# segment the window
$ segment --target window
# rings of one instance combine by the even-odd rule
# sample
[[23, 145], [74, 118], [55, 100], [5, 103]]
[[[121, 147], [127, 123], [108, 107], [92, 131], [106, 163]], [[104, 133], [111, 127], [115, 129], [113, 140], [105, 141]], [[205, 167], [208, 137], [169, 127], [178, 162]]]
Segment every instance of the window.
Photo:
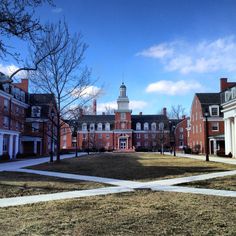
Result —
[[98, 123], [97, 129], [98, 131], [102, 131], [102, 123]]
[[126, 113], [122, 113], [120, 114], [121, 116], [121, 120], [125, 120], [126, 118]]
[[210, 115], [213, 116], [219, 116], [219, 106], [217, 105], [213, 105], [215, 106], [211, 106], [210, 109]]
[[106, 138], [109, 139], [110, 138], [110, 134], [106, 134]]
[[84, 123], [82, 125], [82, 131], [87, 131], [87, 125], [88, 124]]
[[20, 93], [20, 100], [23, 102], [25, 102], [25, 93], [26, 92], [22, 91]]
[[106, 131], [110, 131], [110, 123], [106, 123], [105, 125], [105, 129]]
[[136, 123], [136, 130], [141, 130], [141, 124], [140, 123]]
[[211, 123], [212, 132], [213, 131], [219, 131], [219, 123], [218, 122], [215, 122]]
[[196, 133], [198, 133], [198, 126], [196, 124]]
[[195, 130], [193, 125], [192, 128], [192, 132], [194, 135], [195, 131], [194, 133]]
[[183, 146], [183, 141], [180, 141], [179, 144], [181, 146]]
[[146, 139], [148, 139], [148, 134], [146, 132], [144, 135], [145, 140]]
[[83, 134], [83, 140], [87, 139], [86, 138], [86, 134]]
[[180, 127], [179, 130], [180, 133], [183, 133], [183, 127]]
[[34, 122], [33, 124], [32, 122], [32, 132], [39, 132], [39, 123]]
[[165, 123], [161, 122], [159, 124], [159, 130], [163, 131], [164, 129], [164, 124]]
[[121, 124], [121, 129], [125, 129], [125, 123], [123, 121]]
[[137, 139], [140, 139], [140, 133], [137, 133], [136, 136]]
[[92, 123], [90, 125], [90, 131], [94, 131], [95, 129], [95, 125], [96, 124]]
[[146, 121], [144, 124], [144, 130], [149, 130], [149, 125]]
[[99, 140], [100, 139], [102, 139], [102, 134], [100, 132], [98, 135]]
[[5, 116], [4, 117], [3, 122], [3, 126], [6, 128], [10, 127], [9, 126], [9, 117]]
[[199, 130], [200, 134], [202, 131], [202, 127], [200, 123]]
[[179, 137], [181, 139], [183, 139], [183, 134], [180, 134]]
[[16, 121], [16, 130], [19, 130], [20, 126], [18, 121]]
[[9, 100], [5, 99], [4, 100], [4, 111], [7, 111], [5, 112], [9, 111]]
[[31, 117], [40, 117], [41, 115], [41, 107], [39, 106], [32, 106], [31, 111]]
[[3, 136], [3, 152], [7, 152], [8, 142], [8, 138], [5, 136]]
[[136, 145], [136, 147], [140, 147], [141, 146], [140, 142], [137, 142]]
[[151, 130], [154, 131], [156, 130], [156, 123], [153, 122], [151, 125]]
[[152, 134], [152, 139], [156, 139], [156, 134]]

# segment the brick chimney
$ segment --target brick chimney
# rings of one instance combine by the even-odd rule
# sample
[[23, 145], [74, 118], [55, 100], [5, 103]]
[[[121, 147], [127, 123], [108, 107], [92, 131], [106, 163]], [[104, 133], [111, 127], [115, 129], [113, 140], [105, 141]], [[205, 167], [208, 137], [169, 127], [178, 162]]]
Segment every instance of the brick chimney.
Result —
[[163, 109], [163, 115], [166, 116], [167, 116], [167, 108], [165, 106]]
[[228, 80], [227, 78], [221, 78], [220, 81], [220, 90], [221, 92], [226, 89], [227, 89], [228, 85], [227, 79]]
[[97, 102], [95, 98], [93, 101], [93, 115], [97, 115]]
[[21, 82], [19, 83], [14, 83], [12, 84], [26, 92], [28, 92], [28, 89], [29, 83], [28, 79], [21, 79]]

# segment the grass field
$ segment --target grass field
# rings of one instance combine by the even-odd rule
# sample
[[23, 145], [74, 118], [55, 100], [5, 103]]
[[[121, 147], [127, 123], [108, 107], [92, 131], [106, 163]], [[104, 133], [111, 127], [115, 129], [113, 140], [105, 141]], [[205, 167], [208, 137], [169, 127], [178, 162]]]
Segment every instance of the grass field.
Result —
[[105, 185], [103, 184], [91, 182], [80, 181], [50, 177], [31, 174], [18, 172], [0, 172], [0, 198], [20, 196], [51, 193], [57, 192], [77, 190], [91, 189], [95, 188], [104, 187]]
[[119, 154], [117, 153], [102, 153], [104, 154], [99, 154], [77, 158], [65, 159], [58, 163], [51, 164], [47, 163], [42, 164], [29, 168], [41, 170], [46, 170], [86, 175], [115, 178], [119, 179], [145, 181], [156, 179], [173, 178], [177, 177], [194, 175], [204, 173], [208, 173], [236, 169], [236, 166], [219, 163], [201, 161], [188, 158], [182, 158], [164, 155], [166, 156], [150, 153]]
[[188, 186], [200, 188], [208, 188], [212, 189], [227, 190], [236, 191], [236, 175], [232, 176], [231, 176], [216, 178], [208, 180], [192, 182], [191, 183], [181, 184], [183, 186]]
[[236, 198], [205, 196], [188, 194], [160, 192], [136, 191], [136, 192], [93, 197], [61, 201], [56, 201], [17, 207], [0, 208], [0, 227], [2, 236], [19, 235], [79, 235], [83, 236], [106, 235], [192, 235], [229, 235], [234, 236], [236, 231]]

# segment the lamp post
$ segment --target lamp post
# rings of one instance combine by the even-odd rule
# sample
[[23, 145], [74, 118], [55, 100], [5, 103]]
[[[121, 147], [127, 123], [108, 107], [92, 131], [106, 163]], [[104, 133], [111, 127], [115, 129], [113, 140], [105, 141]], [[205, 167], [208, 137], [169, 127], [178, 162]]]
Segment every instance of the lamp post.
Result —
[[175, 124], [173, 127], [172, 125], [173, 139], [173, 143], [174, 151], [173, 149], [174, 152], [174, 156], [176, 156], [176, 142], [175, 137], [176, 139], [175, 134], [175, 127], [176, 129]]
[[175, 125], [172, 124], [172, 121], [169, 121], [170, 133], [170, 143], [171, 149], [173, 146], [173, 155], [176, 156], [176, 150], [175, 135]]
[[50, 162], [53, 162], [53, 145], [54, 131], [53, 126], [54, 116], [55, 114], [53, 110], [51, 112], [51, 147], [50, 158]]
[[206, 110], [204, 114], [205, 120], [205, 147], [206, 161], [209, 161], [209, 151], [208, 136], [208, 122], [209, 112]]
[[87, 143], [88, 141], [87, 148], [87, 154], [89, 155], [90, 141], [90, 128], [88, 128], [88, 135], [87, 140], [88, 138]]

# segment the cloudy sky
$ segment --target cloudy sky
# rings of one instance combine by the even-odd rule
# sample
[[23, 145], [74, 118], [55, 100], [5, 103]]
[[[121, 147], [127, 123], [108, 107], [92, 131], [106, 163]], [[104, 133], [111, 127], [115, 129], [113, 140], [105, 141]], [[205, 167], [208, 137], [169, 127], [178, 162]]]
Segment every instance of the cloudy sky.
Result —
[[[98, 102], [99, 111], [103, 110], [106, 105], [116, 109], [116, 99], [119, 93], [119, 87], [122, 81], [126, 84], [131, 108], [135, 114], [141, 111], [145, 114], [157, 114], [164, 106], [169, 108], [173, 105], [181, 104], [189, 112], [194, 93], [199, 92], [219, 92], [219, 78], [226, 77], [231, 81], [236, 81], [236, 0], [129, 0], [55, 0], [56, 7], [47, 5], [37, 10], [37, 13], [44, 22], [53, 21], [65, 17], [71, 31], [83, 33], [85, 42], [89, 44], [85, 62], [93, 71], [92, 77], [99, 80], [96, 86], [104, 85], [104, 91]], [[18, 66], [12, 61], [0, 63], [0, 70], [4, 72]], [[15, 47], [23, 48], [21, 42], [16, 42]]]

